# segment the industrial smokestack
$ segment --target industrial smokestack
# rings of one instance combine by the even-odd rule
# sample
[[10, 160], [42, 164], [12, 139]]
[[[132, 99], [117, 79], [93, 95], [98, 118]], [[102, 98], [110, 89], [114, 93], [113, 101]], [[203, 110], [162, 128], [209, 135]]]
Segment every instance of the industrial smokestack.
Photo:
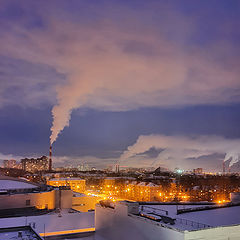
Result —
[[49, 171], [52, 171], [52, 145], [50, 145], [49, 154]]
[[119, 164], [116, 164], [116, 173], [119, 173]]
[[225, 161], [223, 159], [223, 167], [222, 165], [223, 169], [223, 174], [225, 174]]

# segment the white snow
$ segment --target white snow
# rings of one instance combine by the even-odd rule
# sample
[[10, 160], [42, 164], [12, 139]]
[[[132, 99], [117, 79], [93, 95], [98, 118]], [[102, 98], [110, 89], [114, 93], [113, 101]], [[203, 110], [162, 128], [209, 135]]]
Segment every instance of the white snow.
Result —
[[18, 189], [22, 189], [37, 188], [38, 186], [25, 182], [20, 181], [16, 180], [4, 180], [0, 179], [0, 190], [5, 190]]
[[204, 223], [213, 226], [227, 226], [231, 225], [240, 224], [240, 216], [239, 214], [240, 210], [240, 206], [234, 206], [236, 207], [231, 207], [215, 209], [203, 211], [199, 211], [181, 214], [177, 216], [187, 219], [191, 219], [192, 221], [196, 221]]
[[22, 237], [21, 239], [36, 239], [36, 234], [30, 231], [24, 230], [17, 230], [13, 231], [15, 230], [11, 230], [4, 232], [0, 232], [0, 239], [5, 240], [16, 239], [20, 239], [18, 236], [19, 231], [20, 232], [22, 233]]
[[[142, 211], [146, 213], [154, 212], [157, 214], [166, 216], [166, 211], [168, 211], [168, 216], [177, 219], [174, 225], [171, 225], [171, 227], [181, 230], [194, 230], [204, 228], [202, 224], [208, 225], [212, 227], [223, 226], [227, 226], [231, 225], [240, 224], [240, 215], [236, 213], [240, 212], [240, 206], [229, 207], [223, 208], [214, 209], [210, 209], [199, 211], [189, 212], [176, 215], [178, 209], [183, 209], [203, 207], [208, 205], [145, 205]], [[151, 209], [152, 206], [155, 210]], [[141, 211], [141, 206], [140, 209]]]
[[63, 211], [60, 218], [58, 213], [53, 213], [37, 216], [20, 217], [10, 218], [0, 218], [0, 228], [8, 227], [23, 226], [31, 224], [32, 227], [34, 222], [35, 222], [35, 229], [33, 228], [37, 233], [44, 233], [44, 228], [46, 233], [51, 232], [63, 231], [79, 229], [88, 228], [94, 228], [94, 212], [78, 213], [80, 212], [68, 213], [67, 211]]

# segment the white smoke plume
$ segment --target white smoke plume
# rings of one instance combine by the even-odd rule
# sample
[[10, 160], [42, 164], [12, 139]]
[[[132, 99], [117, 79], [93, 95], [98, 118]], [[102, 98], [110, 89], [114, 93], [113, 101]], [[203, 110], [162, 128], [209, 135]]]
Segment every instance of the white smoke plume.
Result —
[[235, 163], [239, 162], [240, 158], [240, 151], [236, 152], [228, 152], [225, 157], [224, 162], [228, 161], [229, 160], [230, 160], [229, 167], [231, 168]]
[[[154, 135], [150, 135], [146, 136], [142, 135], [137, 139], [136, 143], [131, 146], [121, 155], [120, 160], [121, 164], [128, 164], [135, 163], [141, 161], [149, 166], [151, 162], [147, 156], [143, 157], [142, 158], [142, 154], [146, 152], [152, 148], [158, 149], [162, 149], [159, 154], [154, 161], [159, 167], [159, 164], [173, 168], [180, 165], [183, 167], [188, 169], [191, 162], [189, 159], [196, 159], [202, 156], [207, 156], [213, 154], [225, 154], [225, 161], [231, 159], [230, 167], [235, 163], [239, 162], [240, 148], [240, 139], [227, 139], [222, 137], [216, 136], [204, 136], [194, 137], [176, 136]], [[195, 167], [200, 165], [202, 163], [196, 162]]]
[[[223, 58], [225, 49], [232, 48], [228, 43], [214, 42], [215, 51], [202, 50], [199, 46], [189, 48], [182, 44], [189, 41], [188, 37], [195, 33], [194, 23], [189, 24], [189, 19], [173, 12], [165, 13], [167, 19], [178, 24], [171, 31], [182, 29], [180, 42], [169, 41], [168, 36], [169, 30], [165, 22], [153, 22], [152, 27], [143, 20], [145, 16], [152, 21], [148, 11], [142, 10], [141, 14], [124, 8], [124, 24], [119, 21], [115, 22], [111, 19], [114, 15], [103, 17], [104, 21], [87, 23], [79, 20], [79, 16], [65, 16], [64, 8], [42, 8], [40, 3], [37, 7], [38, 14], [43, 16], [46, 22], [46, 27], [40, 28], [27, 29], [23, 26], [9, 23], [5, 26], [5, 30], [0, 39], [0, 51], [2, 55], [22, 59], [26, 61], [48, 65], [67, 78], [65, 84], [59, 83], [56, 89], [57, 100], [52, 110], [53, 120], [50, 140], [52, 144], [64, 128], [69, 125], [71, 114], [74, 109], [85, 107], [103, 110], [118, 111], [132, 110], [141, 107], [160, 107], [181, 106], [199, 104], [214, 104], [234, 102], [239, 101], [239, 96], [235, 90], [240, 89], [239, 68], [225, 67], [225, 62], [215, 61]], [[231, 58], [228, 63], [231, 66], [235, 66], [238, 59]], [[26, 4], [25, 11], [33, 12], [31, 6]]]
[[[68, 48], [69, 46], [72, 56], [67, 55], [64, 62], [57, 60], [60, 69], [64, 69], [68, 78], [68, 84], [63, 86], [59, 86], [57, 90], [57, 95], [58, 103], [54, 106], [52, 111], [53, 119], [51, 143], [55, 141], [60, 132], [69, 124], [72, 110], [82, 107], [88, 107], [96, 109], [115, 111], [122, 111], [135, 109], [141, 107], [166, 107], [179, 105], [215, 103], [218, 102], [228, 102], [230, 98], [227, 94], [223, 96], [220, 91], [216, 92], [216, 85], [222, 90], [226, 85], [225, 79], [228, 78], [233, 86], [239, 85], [239, 81], [235, 78], [234, 73], [230, 73], [219, 66], [207, 61], [202, 55], [195, 56], [182, 54], [178, 54], [179, 49], [162, 39], [153, 37], [149, 38], [136, 33], [132, 34], [125, 34], [112, 30], [103, 36], [101, 30], [98, 34], [102, 37], [96, 37], [96, 32], [91, 31], [85, 32], [85, 37], [90, 40], [87, 43], [80, 35], [75, 36], [77, 42], [69, 43]], [[151, 49], [155, 51], [154, 56], [141, 52], [142, 49], [130, 50], [126, 50], [128, 45], [132, 46], [139, 45], [147, 52]], [[190, 80], [189, 73], [192, 69], [201, 74]], [[205, 81], [202, 85], [200, 78], [204, 78]], [[212, 79], [218, 79], [217, 83]]]

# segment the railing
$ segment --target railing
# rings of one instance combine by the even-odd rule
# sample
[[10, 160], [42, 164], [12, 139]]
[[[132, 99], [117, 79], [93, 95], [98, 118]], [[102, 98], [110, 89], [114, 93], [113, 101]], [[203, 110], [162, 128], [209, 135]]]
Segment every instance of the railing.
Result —
[[212, 227], [212, 226], [205, 224], [189, 220], [180, 218], [176, 218], [176, 223], [185, 224], [183, 225], [191, 226], [191, 227], [199, 229]]
[[[162, 221], [166, 223], [166, 222], [171, 224], [172, 225], [179, 223], [180, 224], [190, 226], [191, 228], [198, 229], [209, 228], [213, 226], [210, 226], [210, 225], [197, 222], [194, 221], [181, 218], [172, 218], [168, 217], [168, 211], [166, 210], [156, 208], [152, 207], [145, 206], [141, 206], [141, 210], [143, 213], [144, 209], [146, 212], [147, 210], [149, 214], [154, 214], [162, 218]], [[159, 210], [160, 212], [164, 212], [166, 215], [167, 216], [161, 215], [159, 214]], [[173, 221], [170, 221], [171, 220]]]

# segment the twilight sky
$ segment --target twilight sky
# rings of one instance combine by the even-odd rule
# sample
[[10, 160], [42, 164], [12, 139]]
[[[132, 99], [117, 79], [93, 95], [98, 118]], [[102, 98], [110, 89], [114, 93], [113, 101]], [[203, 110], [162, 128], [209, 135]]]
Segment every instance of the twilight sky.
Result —
[[225, 158], [233, 167], [240, 157], [240, 44], [240, 2], [236, 0], [182, 0], [157, 1], [73, 0], [31, 1], [0, 0], [0, 160], [12, 158], [39, 156], [48, 153], [49, 141], [53, 142], [54, 158], [55, 166], [86, 164], [100, 168], [120, 162], [121, 166], [154, 167], [163, 166], [172, 169], [179, 167], [186, 169], [202, 167], [206, 170], [219, 171]]

